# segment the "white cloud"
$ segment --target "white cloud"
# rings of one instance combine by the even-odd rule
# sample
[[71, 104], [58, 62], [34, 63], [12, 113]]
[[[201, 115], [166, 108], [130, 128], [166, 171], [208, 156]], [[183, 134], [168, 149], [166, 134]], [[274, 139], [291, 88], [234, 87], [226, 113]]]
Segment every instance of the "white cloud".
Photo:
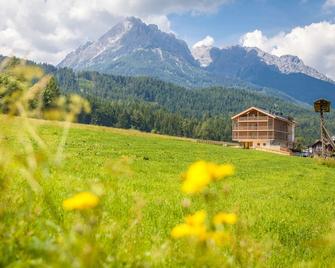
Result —
[[304, 27], [298, 27], [294, 28], [288, 33], [281, 32], [274, 36], [270, 37], [265, 36], [259, 29], [245, 34], [241, 37], [240, 43], [244, 46], [253, 47], [257, 47], [269, 53], [279, 56], [288, 54], [295, 55], [302, 59], [305, 63], [323, 73], [335, 81], [335, 24], [327, 22], [320, 22], [318, 23], [314, 23]]
[[206, 36], [205, 38], [199, 41], [193, 45], [193, 48], [202, 47], [212, 47], [214, 45], [214, 41], [213, 37], [209, 36]]
[[161, 31], [170, 32], [172, 32], [171, 28], [171, 24], [167, 16], [163, 15], [151, 15], [144, 18], [143, 17], [143, 21], [147, 24], [154, 24], [158, 26]]
[[167, 15], [173, 13], [193, 12], [194, 13], [213, 12], [221, 5], [232, 0], [163, 0], [159, 1], [155, 0], [68, 0], [61, 1], [57, 0], [31, 0], [27, 1], [17, 0], [0, 0], [0, 54], [21, 56], [38, 61], [44, 61], [52, 63], [57, 63], [69, 52], [87, 40], [94, 40], [123, 18], [127, 16], [137, 16], [143, 19], [145, 22], [158, 24], [159, 28], [165, 31], [171, 31], [170, 24]]
[[326, 0], [323, 6], [324, 9], [332, 8], [335, 7], [335, 0]]

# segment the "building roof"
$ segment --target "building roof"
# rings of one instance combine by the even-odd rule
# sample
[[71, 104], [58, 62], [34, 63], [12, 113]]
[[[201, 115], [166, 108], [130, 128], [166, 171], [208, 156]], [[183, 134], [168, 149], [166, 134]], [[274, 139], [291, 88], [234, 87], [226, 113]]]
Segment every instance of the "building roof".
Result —
[[295, 124], [295, 121], [291, 120], [290, 120], [287, 118], [273, 114], [263, 109], [253, 106], [249, 108], [230, 118], [233, 119], [234, 119], [252, 110], [255, 110], [267, 115], [267, 116], [272, 117], [272, 118], [281, 120], [292, 124]]
[[[310, 147], [314, 147], [318, 145], [319, 144], [321, 144], [321, 140], [319, 139], [317, 140], [312, 144], [308, 146]], [[325, 143], [326, 146], [330, 145], [332, 145], [328, 142]], [[332, 137], [332, 139], [335, 143], [335, 137]]]

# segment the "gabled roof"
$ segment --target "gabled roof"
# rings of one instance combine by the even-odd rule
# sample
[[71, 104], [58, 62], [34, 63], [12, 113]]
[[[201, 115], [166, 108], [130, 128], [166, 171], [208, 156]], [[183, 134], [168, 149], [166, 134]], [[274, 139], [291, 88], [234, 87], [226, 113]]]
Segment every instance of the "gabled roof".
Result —
[[[308, 146], [311, 147], [313, 147], [322, 142], [320, 141], [322, 140], [318, 139], [312, 144]], [[326, 141], [325, 145], [331, 145], [331, 143], [327, 142]], [[334, 143], [335, 141], [335, 137], [331, 137], [331, 138], [333, 141]]]
[[254, 110], [258, 111], [266, 115], [275, 119], [277, 119], [293, 124], [295, 124], [295, 122], [288, 119], [271, 113], [263, 109], [256, 107], [253, 106], [249, 108], [230, 118], [233, 119], [234, 119], [244, 114], [250, 112], [248, 111]]

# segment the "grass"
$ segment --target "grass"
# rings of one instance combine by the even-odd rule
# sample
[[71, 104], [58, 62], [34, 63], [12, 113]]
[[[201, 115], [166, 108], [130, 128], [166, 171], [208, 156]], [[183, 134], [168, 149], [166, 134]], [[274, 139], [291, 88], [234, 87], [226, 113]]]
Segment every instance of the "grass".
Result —
[[[284, 156], [263, 152], [196, 143], [191, 140], [142, 133], [137, 131], [115, 129], [74, 124], [70, 131], [65, 147], [65, 164], [59, 169], [51, 170], [51, 178], [44, 182], [48, 197], [60, 206], [54, 208], [61, 216], [59, 221], [66, 226], [71, 224], [72, 216], [61, 208], [62, 201], [75, 193], [103, 185], [105, 194], [99, 236], [99, 245], [110, 252], [114, 250], [111, 245], [112, 231], [115, 226], [113, 219], [117, 219], [120, 230], [127, 230], [130, 218], [134, 212], [134, 202], [142, 203], [143, 209], [135, 206], [135, 213], [141, 211], [141, 221], [133, 237], [120, 242], [125, 243], [121, 258], [126, 262], [133, 259], [133, 264], [143, 256], [153, 252], [169, 239], [171, 229], [181, 222], [185, 213], [180, 205], [184, 197], [180, 190], [180, 175], [193, 162], [201, 159], [221, 163], [232, 163], [236, 168], [236, 174], [223, 184], [213, 185], [219, 196], [215, 206], [209, 209], [236, 211], [241, 221], [245, 223], [249, 234], [255, 241], [259, 241], [264, 247], [263, 251], [268, 255], [265, 266], [274, 267], [304, 266], [313, 261], [321, 266], [330, 266], [334, 263], [335, 251], [330, 247], [318, 246], [318, 242], [331, 231], [331, 227], [335, 217], [334, 205], [335, 201], [335, 192], [334, 167], [321, 165], [311, 159]], [[127, 155], [132, 161], [131, 167], [133, 172], [133, 176], [120, 178], [117, 184], [119, 195], [115, 196], [115, 179], [103, 169], [107, 160], [116, 159]], [[50, 150], [54, 150], [62, 134], [58, 123], [38, 121], [39, 134], [47, 140]], [[26, 202], [22, 194], [25, 182], [15, 178], [8, 187], [12, 211], [20, 211], [20, 207]], [[39, 218], [30, 229], [35, 240], [29, 254], [36, 254], [39, 242], [42, 249], [48, 246], [42, 238], [49, 237], [41, 220], [47, 215], [42, 212]], [[172, 267], [192, 265], [169, 256], [164, 265]], [[5, 224], [16, 226], [21, 224], [14, 213], [5, 219]], [[0, 263], [19, 263], [12, 257], [0, 256]], [[182, 251], [183, 243], [177, 243], [170, 246], [172, 251]], [[194, 208], [202, 209], [203, 204], [202, 199], [194, 199]], [[7, 134], [8, 143], [15, 147], [17, 143]], [[14, 252], [20, 248], [13, 248], [10, 252]], [[4, 130], [9, 126], [1, 124]]]

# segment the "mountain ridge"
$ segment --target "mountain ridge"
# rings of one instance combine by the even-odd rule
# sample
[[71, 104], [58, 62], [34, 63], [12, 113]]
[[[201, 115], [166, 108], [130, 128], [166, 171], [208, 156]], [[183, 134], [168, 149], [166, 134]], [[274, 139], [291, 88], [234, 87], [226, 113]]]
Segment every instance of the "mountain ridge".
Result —
[[116, 75], [137, 76], [150, 76], [180, 85], [192, 88], [225, 85], [244, 85], [269, 88], [286, 94], [303, 102], [312, 103], [314, 99], [323, 97], [335, 101], [335, 82], [311, 67], [304, 64], [302, 60], [295, 56], [289, 55], [278, 57], [265, 52], [257, 48], [252, 48], [236, 46], [221, 49], [213, 46], [203, 46], [193, 47], [191, 51], [186, 42], [178, 38], [173, 34], [160, 31], [156, 25], [151, 24], [147, 25], [138, 18], [130, 17], [117, 24], [95, 41], [87, 42], [69, 54], [59, 63], [57, 67], [69, 67], [77, 71], [87, 70]]
[[[185, 84], [190, 86], [196, 84], [196, 79], [200, 76], [204, 82], [200, 86], [210, 81], [210, 77], [205, 70], [201, 70], [192, 55], [185, 41], [178, 39], [172, 34], [160, 31], [156, 25], [151, 24], [147, 25], [137, 18], [130, 17], [125, 20], [117, 24], [108, 31], [97, 40], [89, 43], [80, 47], [66, 56], [57, 66], [60, 67], [70, 67], [77, 71], [82, 70], [92, 70], [119, 75], [140, 76], [153, 74], [157, 77], [166, 76], [169, 81], [181, 84], [184, 80]], [[128, 64], [132, 67], [127, 67]]]
[[[279, 56], [273, 55], [262, 50], [256, 47], [247, 47], [236, 45], [223, 48], [220, 50], [228, 50], [233, 48], [238, 47], [247, 51], [248, 52], [256, 52], [260, 59], [268, 65], [272, 65], [278, 68], [279, 71], [285, 74], [296, 73], [301, 73], [326, 82], [335, 83], [334, 81], [325, 75], [313, 68], [304, 64], [304, 63], [299, 57], [292, 55], [285, 55]], [[211, 54], [212, 49], [221, 49], [210, 45], [203, 45], [201, 46], [193, 46], [191, 51], [193, 56], [200, 64], [200, 66], [205, 68], [209, 66], [213, 61]]]

